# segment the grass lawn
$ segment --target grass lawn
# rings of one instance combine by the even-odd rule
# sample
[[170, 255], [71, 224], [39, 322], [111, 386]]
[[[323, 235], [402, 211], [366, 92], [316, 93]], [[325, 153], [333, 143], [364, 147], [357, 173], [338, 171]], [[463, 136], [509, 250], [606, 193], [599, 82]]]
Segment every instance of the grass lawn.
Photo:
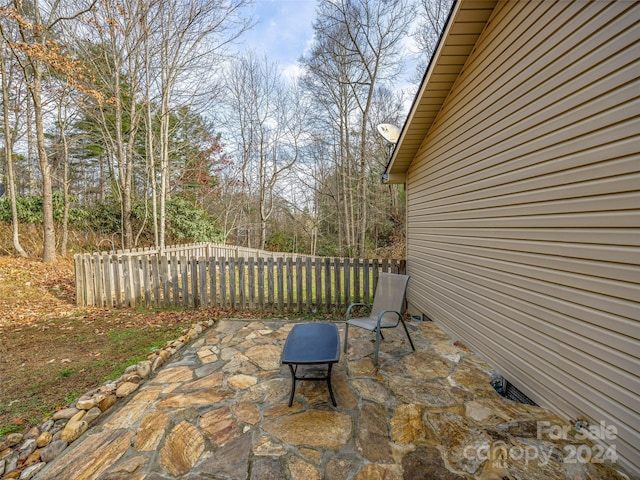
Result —
[[73, 268], [72, 261], [63, 260], [51, 265], [37, 260], [0, 257], [0, 363], [0, 435], [25, 429], [41, 422], [44, 418], [73, 401], [78, 396], [120, 375], [128, 365], [137, 363], [153, 350], [178, 337], [181, 331], [197, 321], [228, 314], [224, 311], [211, 309], [195, 311], [110, 310], [95, 308], [79, 308], [75, 306]]

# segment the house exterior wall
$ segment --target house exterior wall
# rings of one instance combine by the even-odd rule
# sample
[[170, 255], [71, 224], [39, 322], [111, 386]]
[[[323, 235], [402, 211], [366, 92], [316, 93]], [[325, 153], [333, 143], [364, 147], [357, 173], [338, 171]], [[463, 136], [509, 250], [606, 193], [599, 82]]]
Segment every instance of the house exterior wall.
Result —
[[640, 62], [640, 3], [628, 1], [518, 2], [500, 2], [407, 172], [407, 269], [412, 278], [408, 293], [411, 310], [423, 312], [479, 354], [530, 398], [570, 420], [581, 416], [596, 424], [602, 421], [617, 428], [617, 437], [604, 442], [615, 446], [621, 465], [630, 471], [640, 472]]

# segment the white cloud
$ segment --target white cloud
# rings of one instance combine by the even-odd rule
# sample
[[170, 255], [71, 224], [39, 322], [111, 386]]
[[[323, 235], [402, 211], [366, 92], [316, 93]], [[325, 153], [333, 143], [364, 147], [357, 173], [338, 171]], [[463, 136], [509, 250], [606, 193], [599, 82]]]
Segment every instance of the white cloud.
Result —
[[293, 81], [297, 80], [297, 79], [303, 75], [304, 69], [297, 63], [294, 63], [282, 66], [282, 74], [287, 78]]
[[261, 54], [266, 54], [271, 60], [276, 61], [283, 65], [285, 70], [289, 70], [289, 66], [296, 63], [305, 52], [313, 37], [312, 23], [315, 18], [315, 10], [316, 0], [256, 0], [249, 12], [258, 23], [253, 29], [245, 34], [241, 50], [247, 50], [251, 49]]

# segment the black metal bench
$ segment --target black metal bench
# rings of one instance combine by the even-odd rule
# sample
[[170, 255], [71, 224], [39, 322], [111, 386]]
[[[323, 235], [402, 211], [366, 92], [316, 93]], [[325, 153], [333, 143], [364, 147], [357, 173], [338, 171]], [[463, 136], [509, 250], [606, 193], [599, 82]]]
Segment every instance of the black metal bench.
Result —
[[[292, 377], [292, 387], [288, 405], [292, 406], [297, 380], [327, 381], [329, 392], [333, 405], [337, 407], [331, 384], [331, 373], [333, 364], [338, 362], [340, 357], [340, 339], [338, 330], [335, 324], [329, 323], [306, 323], [294, 325], [285, 342], [282, 354], [282, 363], [289, 365]], [[296, 375], [299, 365], [320, 365], [327, 364], [328, 368], [327, 375], [322, 377], [300, 377]]]

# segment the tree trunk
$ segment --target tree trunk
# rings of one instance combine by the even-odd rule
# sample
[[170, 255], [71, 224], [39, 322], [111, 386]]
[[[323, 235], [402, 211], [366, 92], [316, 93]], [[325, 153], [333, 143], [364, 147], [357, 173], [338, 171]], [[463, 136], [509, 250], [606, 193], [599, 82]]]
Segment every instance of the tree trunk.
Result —
[[267, 221], [263, 218], [261, 218], [261, 224], [260, 222], [261, 227], [260, 240], [260, 249], [264, 250], [266, 246], [266, 239], [267, 225]]
[[259, 241], [260, 249], [264, 250], [266, 245], [266, 222], [267, 218], [266, 209], [266, 198], [267, 194], [266, 177], [267, 176], [266, 171], [265, 162], [266, 162], [264, 149], [264, 142], [263, 140], [258, 154], [260, 159], [259, 170], [259, 178], [260, 190], [259, 197], [260, 201], [259, 205], [260, 225], [260, 239]]
[[120, 182], [121, 194], [122, 236], [122, 245], [124, 249], [128, 249], [132, 248], [133, 234], [131, 223], [131, 187], [128, 181], [129, 171], [132, 167], [127, 164], [131, 159], [127, 158], [123, 135], [123, 120], [124, 112], [120, 84], [120, 77], [116, 70], [113, 80], [115, 107], [115, 153], [118, 163], [118, 170]]
[[146, 137], [147, 143], [147, 168], [149, 169], [151, 194], [152, 194], [152, 215], [154, 239], [154, 245], [157, 249], [159, 245], [158, 210], [157, 197], [156, 178], [153, 131], [153, 120], [151, 106], [152, 101], [151, 96], [150, 63], [151, 58], [149, 46], [148, 23], [148, 10], [144, 16], [145, 28], [144, 40], [145, 78], [145, 116], [147, 131]]
[[55, 241], [55, 231], [53, 213], [53, 201], [51, 171], [46, 150], [43, 120], [43, 113], [41, 92], [42, 66], [39, 60], [33, 60], [33, 81], [29, 88], [33, 100], [38, 158], [42, 179], [43, 217], [43, 262], [55, 262], [56, 258]]
[[161, 167], [160, 208], [159, 221], [160, 225], [159, 238], [159, 247], [161, 251], [165, 249], [166, 223], [166, 205], [169, 183], [169, 155], [168, 151], [169, 147], [168, 143], [169, 139], [169, 100], [166, 93], [163, 96], [161, 106], [160, 145]]
[[133, 231], [133, 224], [132, 203], [134, 191], [133, 184], [133, 176], [135, 160], [135, 142], [138, 124], [136, 109], [136, 104], [133, 100], [130, 105], [129, 117], [130, 121], [128, 136], [125, 152], [126, 159], [123, 201], [125, 216], [124, 227], [125, 231], [125, 235], [128, 240], [128, 248], [136, 248], [135, 237]]
[[361, 128], [360, 151], [360, 170], [359, 174], [360, 188], [360, 216], [359, 235], [357, 253], [358, 258], [364, 258], [365, 254], [365, 248], [367, 225], [367, 211], [368, 207], [367, 188], [366, 157], [366, 141], [367, 129], [366, 129], [373, 89], [371, 88], [365, 110], [363, 113], [363, 119]]
[[68, 224], [70, 204], [69, 187], [69, 151], [66, 133], [66, 121], [62, 117], [62, 100], [61, 98], [58, 114], [58, 120], [60, 131], [60, 136], [62, 145], [63, 165], [63, 194], [64, 208], [62, 228], [62, 237], [61, 241], [60, 252], [63, 257], [66, 256], [68, 239]]
[[345, 217], [345, 237], [347, 252], [339, 252], [342, 254], [346, 253], [349, 256], [353, 254], [352, 250], [355, 243], [354, 203], [353, 192], [353, 180], [351, 164], [350, 146], [349, 123], [346, 112], [343, 112], [344, 116], [342, 127], [341, 138], [342, 138], [340, 151], [342, 167], [342, 182], [343, 198]]
[[30, 95], [27, 95], [25, 104], [27, 133], [27, 147], [29, 180], [28, 185], [28, 195], [37, 195], [38, 189], [35, 169], [36, 155], [34, 152], [34, 146], [36, 142], [34, 138], [33, 117], [33, 103], [30, 98]]
[[106, 202], [107, 194], [107, 189], [106, 174], [107, 168], [105, 168], [105, 155], [100, 153], [99, 158], [99, 168], [100, 176], [99, 183], [100, 181], [99, 188], [99, 202], [103, 204]]
[[2, 84], [2, 90], [4, 122], [5, 150], [5, 158], [7, 166], [7, 180], [10, 199], [11, 204], [13, 244], [18, 254], [23, 257], [27, 257], [26, 253], [19, 242], [19, 228], [16, 200], [16, 193], [13, 166], [13, 153], [10, 123], [9, 120], [9, 110], [8, 83], [6, 77], [6, 69], [4, 51], [0, 55], [0, 73]]

